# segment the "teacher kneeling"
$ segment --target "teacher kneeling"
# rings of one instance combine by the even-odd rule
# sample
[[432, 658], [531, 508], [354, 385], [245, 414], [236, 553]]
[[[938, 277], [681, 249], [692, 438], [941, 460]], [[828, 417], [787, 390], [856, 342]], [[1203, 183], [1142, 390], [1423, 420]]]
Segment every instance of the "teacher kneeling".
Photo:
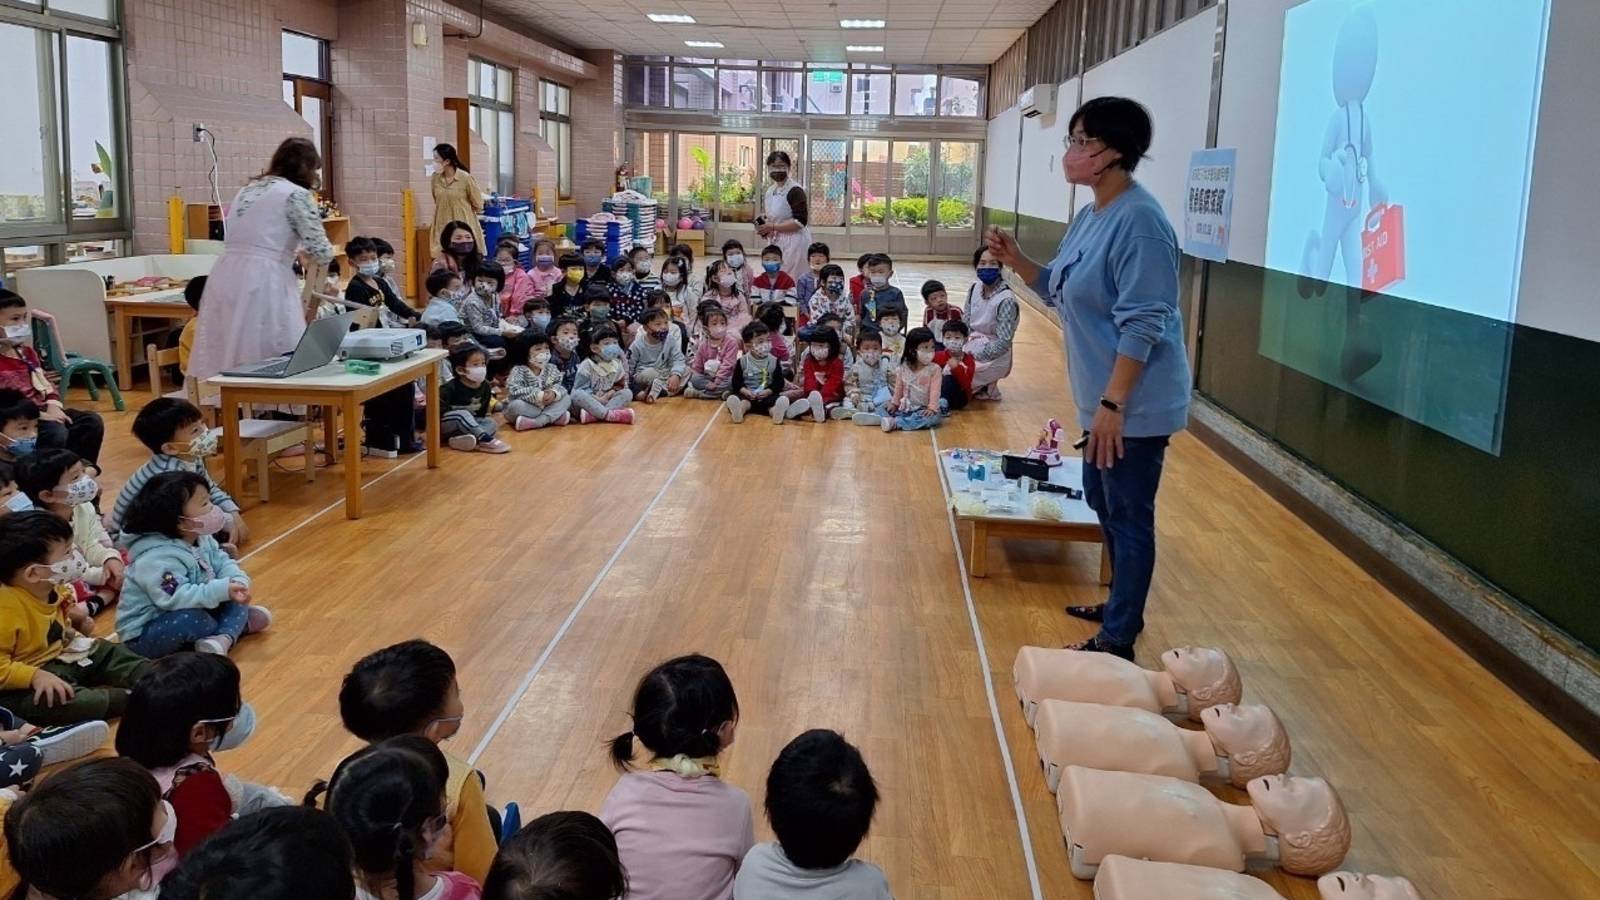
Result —
[[1144, 106], [1127, 98], [1105, 97], [1087, 102], [1072, 115], [1062, 167], [1070, 183], [1091, 187], [1095, 198], [1074, 217], [1053, 261], [1043, 267], [1024, 256], [1013, 236], [991, 227], [985, 239], [991, 253], [1027, 281], [1061, 315], [1071, 385], [1081, 427], [1087, 432], [1083, 492], [1101, 523], [1114, 572], [1108, 600], [1103, 606], [1067, 607], [1069, 615], [1102, 623], [1098, 634], [1070, 649], [1109, 652], [1130, 660], [1140, 631], [1155, 562], [1154, 505], [1170, 435], [1185, 427], [1192, 384], [1178, 305], [1178, 247], [1174, 230], [1157, 200], [1131, 177], [1152, 143], [1153, 125]]

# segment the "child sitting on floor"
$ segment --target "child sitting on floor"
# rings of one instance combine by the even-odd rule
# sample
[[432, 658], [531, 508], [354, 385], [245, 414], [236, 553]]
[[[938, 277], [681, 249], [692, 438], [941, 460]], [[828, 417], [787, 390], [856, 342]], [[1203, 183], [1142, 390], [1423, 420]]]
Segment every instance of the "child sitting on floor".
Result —
[[[734, 878], [742, 859], [754, 844], [751, 806], [746, 792], [721, 780], [718, 756], [733, 743], [739, 710], [734, 688], [721, 664], [705, 656], [691, 655], [661, 663], [640, 681], [631, 705], [633, 728], [611, 741], [611, 760], [622, 775], [604, 802], [600, 817], [614, 833], [630, 881], [629, 900], [714, 900], [731, 897]], [[635, 769], [635, 737], [646, 752], [642, 771]]]
[[548, 426], [565, 426], [572, 420], [569, 411], [572, 401], [569, 391], [564, 387], [562, 371], [551, 361], [551, 341], [542, 329], [535, 328], [521, 334], [512, 342], [512, 354], [519, 362], [511, 371], [506, 383], [507, 398], [503, 411], [505, 418], [518, 431], [532, 430]]
[[838, 332], [826, 326], [813, 326], [800, 334], [801, 343], [805, 348], [805, 355], [801, 365], [800, 389], [804, 397], [794, 405], [804, 403], [816, 422], [823, 422], [830, 413], [841, 408], [845, 390], [844, 380], [845, 366], [840, 351], [841, 344]]
[[921, 293], [925, 302], [924, 325], [935, 328], [940, 327], [932, 324], [935, 322], [962, 321], [962, 312], [960, 308], [949, 303], [947, 290], [941, 281], [929, 280], [922, 285]]
[[634, 411], [627, 408], [634, 398], [628, 386], [628, 377], [618, 331], [609, 324], [601, 324], [590, 335], [590, 356], [579, 364], [572, 396], [573, 404], [580, 409], [579, 420], [582, 424], [602, 422], [630, 425], [635, 421]]
[[846, 331], [852, 334], [856, 331], [855, 324], [855, 306], [845, 292], [845, 281], [842, 269], [836, 265], [830, 264], [823, 267], [819, 275], [819, 286], [816, 292], [804, 300], [807, 322], [816, 325], [825, 314], [836, 314], [846, 326]]
[[[844, 323], [838, 315], [830, 312], [821, 317], [813, 322], [812, 328], [821, 328], [833, 331], [839, 338], [842, 358], [846, 368], [854, 364], [854, 354]], [[797, 363], [803, 360], [800, 355], [805, 351], [797, 346]]]
[[753, 318], [747, 292], [742, 288], [737, 274], [727, 261], [718, 260], [712, 264], [707, 277], [707, 289], [701, 301], [715, 301], [724, 313], [729, 327], [736, 334]]
[[771, 337], [773, 356], [784, 369], [785, 377], [790, 377], [795, 370], [791, 343], [793, 331], [791, 321], [787, 318], [783, 303], [764, 304], [757, 309], [755, 319], [766, 326]]
[[[742, 243], [736, 239], [730, 238], [722, 244], [720, 262], [726, 270], [735, 276], [735, 285], [738, 294], [744, 297], [749, 297], [754, 276], [753, 267], [749, 266]], [[714, 287], [712, 279], [708, 277], [706, 287], [709, 292]], [[711, 269], [713, 273], [718, 269], [717, 263], [713, 263]], [[743, 322], [733, 327], [742, 328]], [[730, 319], [734, 317], [730, 312]]]
[[554, 242], [548, 238], [537, 238], [532, 247], [533, 268], [528, 272], [533, 288], [533, 296], [548, 299], [552, 287], [563, 278], [564, 274], [559, 265]]
[[965, 342], [970, 332], [969, 328], [965, 322], [958, 318], [942, 321], [942, 348], [935, 354], [934, 362], [943, 370], [941, 394], [949, 410], [959, 410], [966, 407], [972, 395], [972, 386], [977, 362], [971, 354], [965, 352]]
[[521, 312], [524, 304], [536, 295], [535, 284], [529, 273], [522, 269], [519, 262], [520, 244], [517, 238], [508, 236], [497, 241], [494, 260], [504, 274], [504, 281], [499, 296], [498, 308], [501, 316], [508, 319]]
[[[370, 744], [403, 735], [417, 736], [437, 745], [458, 733], [464, 713], [455, 664], [447, 652], [424, 640], [409, 640], [377, 650], [358, 661], [343, 680], [338, 697], [340, 715], [346, 730]], [[444, 783], [445, 805], [442, 811], [450, 823], [449, 840], [437, 848], [427, 861], [434, 870], [457, 870], [477, 879], [486, 876], [495, 853], [497, 829], [485, 798], [483, 777], [462, 759], [444, 752], [448, 773]]]
[[805, 314], [805, 306], [819, 287], [822, 269], [831, 263], [831, 251], [827, 244], [820, 242], [815, 242], [809, 245], [807, 252], [809, 268], [796, 278], [796, 289], [795, 293], [796, 303], [802, 307], [801, 313]]
[[253, 604], [250, 581], [236, 561], [224, 552], [214, 537], [227, 518], [212, 502], [206, 480], [192, 472], [168, 472], [151, 477], [128, 507], [123, 536], [131, 561], [117, 616], [118, 633], [126, 647], [150, 659], [165, 656], [191, 646], [201, 652], [226, 655], [242, 635], [267, 630], [273, 618], [269, 610]]
[[776, 245], [769, 245], [762, 250], [761, 262], [763, 271], [753, 280], [750, 295], [752, 304], [773, 303], [794, 303], [796, 299], [796, 283], [790, 275], [782, 271], [783, 255], [782, 249]]
[[861, 295], [859, 321], [865, 324], [877, 324], [887, 334], [889, 330], [880, 324], [879, 320], [891, 311], [898, 314], [898, 319], [903, 328], [909, 321], [908, 308], [901, 290], [891, 283], [894, 272], [892, 260], [887, 254], [880, 253], [873, 256], [866, 266], [867, 283]]
[[[746, 414], [753, 412], [760, 414], [769, 412], [779, 400], [784, 387], [785, 373], [774, 356], [772, 336], [767, 326], [758, 320], [746, 325], [741, 334], [746, 350], [734, 365], [729, 395], [724, 403], [734, 423], [742, 423]], [[775, 415], [774, 422], [782, 421]]]
[[234, 818], [272, 807], [288, 805], [293, 801], [270, 788], [248, 782], [219, 770], [213, 753], [238, 748], [252, 736], [257, 722], [253, 707], [242, 701], [240, 674], [236, 665], [226, 657], [200, 653], [179, 653], [154, 662], [134, 686], [114, 743], [118, 754], [136, 761], [152, 774], [175, 815], [174, 847], [181, 858]]
[[72, 526], [53, 513], [37, 510], [0, 517], [0, 633], [7, 637], [0, 661], [0, 706], [25, 720], [43, 725], [62, 725], [120, 716], [126, 705], [129, 688], [150, 662], [119, 643], [94, 639], [75, 630], [65, 612], [75, 598], [70, 585], [88, 568], [73, 546]]
[[124, 578], [127, 560], [115, 548], [92, 502], [99, 493], [99, 485], [80, 458], [68, 449], [39, 450], [20, 460], [15, 468], [17, 485], [30, 499], [35, 507], [51, 511], [72, 524], [74, 545], [89, 566], [80, 582], [85, 587], [69, 614], [75, 626], [84, 633], [93, 633], [93, 617], [117, 600]]
[[690, 366], [689, 384], [684, 393], [687, 398], [721, 400], [725, 397], [732, 378], [732, 368], [742, 348], [741, 339], [730, 329], [728, 316], [723, 307], [714, 300], [706, 300], [699, 307], [699, 320], [703, 335], [695, 346]]
[[903, 328], [904, 320], [900, 312], [891, 310], [884, 313], [879, 319], [877, 325], [882, 337], [884, 352], [892, 359], [898, 359], [903, 355], [907, 339]]
[[31, 498], [25, 493], [21, 491], [15, 477], [13, 465], [8, 462], [0, 462], [0, 517], [10, 514], [29, 511], [34, 508]]
[[577, 370], [583, 359], [581, 348], [581, 327], [577, 320], [569, 317], [563, 317], [555, 320], [552, 327], [551, 354], [550, 363], [560, 371], [562, 378], [562, 386], [570, 393], [574, 389]]
[[490, 415], [493, 401], [488, 376], [488, 357], [485, 349], [472, 343], [464, 343], [451, 350], [449, 358], [453, 376], [440, 390], [441, 434], [452, 449], [465, 452], [478, 451], [497, 454], [509, 452], [511, 446], [496, 437], [496, 426]]
[[565, 315], [578, 319], [585, 315], [585, 265], [583, 257], [575, 253], [567, 253], [560, 257], [559, 266], [563, 276], [552, 284], [547, 298], [551, 307], [552, 315], [558, 318]]
[[356, 867], [356, 900], [477, 900], [481, 895], [478, 880], [460, 871], [431, 868], [427, 863], [429, 851], [448, 839], [449, 823], [444, 813], [448, 765], [438, 748], [424, 738], [406, 735], [366, 746], [341, 762], [328, 782], [319, 782], [307, 798], [309, 803], [326, 790], [326, 807], [350, 840]]
[[765, 811], [778, 841], [756, 845], [744, 858], [734, 885], [733, 900], [797, 900], [828, 897], [855, 900], [893, 900], [886, 877], [877, 866], [851, 858], [869, 830], [880, 794], [860, 752], [835, 731], [816, 729], [801, 734], [785, 747], [771, 767], [766, 783]]
[[895, 366], [883, 351], [881, 335], [870, 327], [863, 331], [859, 339], [857, 359], [847, 370], [845, 407], [853, 411], [853, 424], [867, 426], [879, 426], [892, 398]]
[[614, 900], [628, 895], [628, 878], [621, 861], [615, 837], [602, 821], [587, 812], [559, 811], [538, 817], [502, 844], [483, 886], [484, 900]]
[[40, 415], [38, 406], [18, 391], [0, 387], [0, 462], [15, 463], [36, 451], [38, 446], [38, 431]]
[[882, 418], [881, 427], [886, 433], [898, 430], [916, 430], [936, 427], [942, 420], [945, 408], [940, 395], [942, 384], [942, 370], [934, 362], [936, 351], [932, 330], [920, 327], [912, 330], [906, 339], [906, 345], [896, 377], [895, 391], [887, 414]]
[[662, 396], [675, 396], [682, 392], [688, 372], [688, 365], [680, 343], [664, 308], [659, 304], [642, 314], [640, 320], [641, 330], [631, 345], [628, 356], [629, 382], [636, 400], [653, 403]]
[[217, 434], [209, 428], [200, 409], [186, 400], [174, 398], [156, 398], [139, 411], [132, 425], [133, 433], [154, 455], [124, 483], [114, 507], [111, 524], [115, 530], [120, 531], [129, 505], [148, 481], [157, 474], [176, 471], [192, 472], [205, 479], [212, 502], [229, 516], [220, 541], [241, 544], [247, 540], [248, 534], [238, 503], [211, 478], [204, 462], [218, 450]]
[[460, 305], [465, 296], [462, 280], [460, 274], [443, 268], [432, 272], [427, 276], [424, 287], [430, 297], [421, 317], [421, 321], [424, 326], [437, 326], [447, 321], [461, 323]]

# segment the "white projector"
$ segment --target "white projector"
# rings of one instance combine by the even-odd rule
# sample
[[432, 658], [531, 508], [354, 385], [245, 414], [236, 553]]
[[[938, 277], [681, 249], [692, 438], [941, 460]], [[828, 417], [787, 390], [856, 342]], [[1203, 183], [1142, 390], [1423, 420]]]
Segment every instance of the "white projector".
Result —
[[426, 346], [426, 333], [421, 329], [372, 328], [354, 331], [345, 336], [340, 347], [341, 358], [379, 361], [401, 360]]

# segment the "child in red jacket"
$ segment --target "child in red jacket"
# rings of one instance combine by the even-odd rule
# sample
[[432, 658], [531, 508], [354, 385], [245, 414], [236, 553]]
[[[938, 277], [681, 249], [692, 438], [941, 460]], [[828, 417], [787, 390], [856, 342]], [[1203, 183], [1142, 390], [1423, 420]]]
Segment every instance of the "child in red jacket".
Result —
[[971, 354], [965, 352], [964, 345], [970, 333], [969, 325], [959, 319], [944, 321], [940, 329], [944, 347], [936, 353], [934, 362], [943, 370], [941, 394], [952, 411], [964, 408], [971, 398], [976, 361]]
[[839, 335], [834, 329], [824, 326], [813, 326], [800, 334], [800, 342], [805, 348], [801, 371], [801, 389], [815, 422], [824, 422], [831, 412], [838, 419], [845, 393], [845, 368]]
[[65, 408], [57, 387], [51, 383], [32, 344], [32, 326], [26, 301], [16, 293], [0, 287], [0, 388], [15, 389], [39, 407], [38, 447], [42, 449], [67, 448], [90, 463], [97, 466], [104, 435], [103, 421], [97, 413]]

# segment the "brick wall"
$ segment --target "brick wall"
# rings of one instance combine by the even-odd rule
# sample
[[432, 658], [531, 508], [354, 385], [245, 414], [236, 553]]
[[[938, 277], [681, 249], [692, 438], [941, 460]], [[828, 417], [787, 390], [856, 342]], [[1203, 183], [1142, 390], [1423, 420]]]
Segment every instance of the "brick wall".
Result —
[[402, 232], [402, 191], [410, 185], [406, 172], [420, 152], [410, 148], [411, 111], [406, 92], [410, 65], [410, 28], [404, 4], [395, 0], [345, 0], [338, 6], [338, 29], [342, 37], [331, 47], [334, 120], [334, 152], [339, 207], [352, 219], [352, 234], [383, 237], [397, 248], [403, 265], [409, 244]]
[[622, 68], [620, 57], [612, 51], [586, 51], [583, 57], [596, 66], [597, 77], [573, 85], [572, 193], [580, 218], [600, 210], [600, 201], [614, 192], [615, 170], [622, 160], [623, 123], [622, 119], [623, 99]]

